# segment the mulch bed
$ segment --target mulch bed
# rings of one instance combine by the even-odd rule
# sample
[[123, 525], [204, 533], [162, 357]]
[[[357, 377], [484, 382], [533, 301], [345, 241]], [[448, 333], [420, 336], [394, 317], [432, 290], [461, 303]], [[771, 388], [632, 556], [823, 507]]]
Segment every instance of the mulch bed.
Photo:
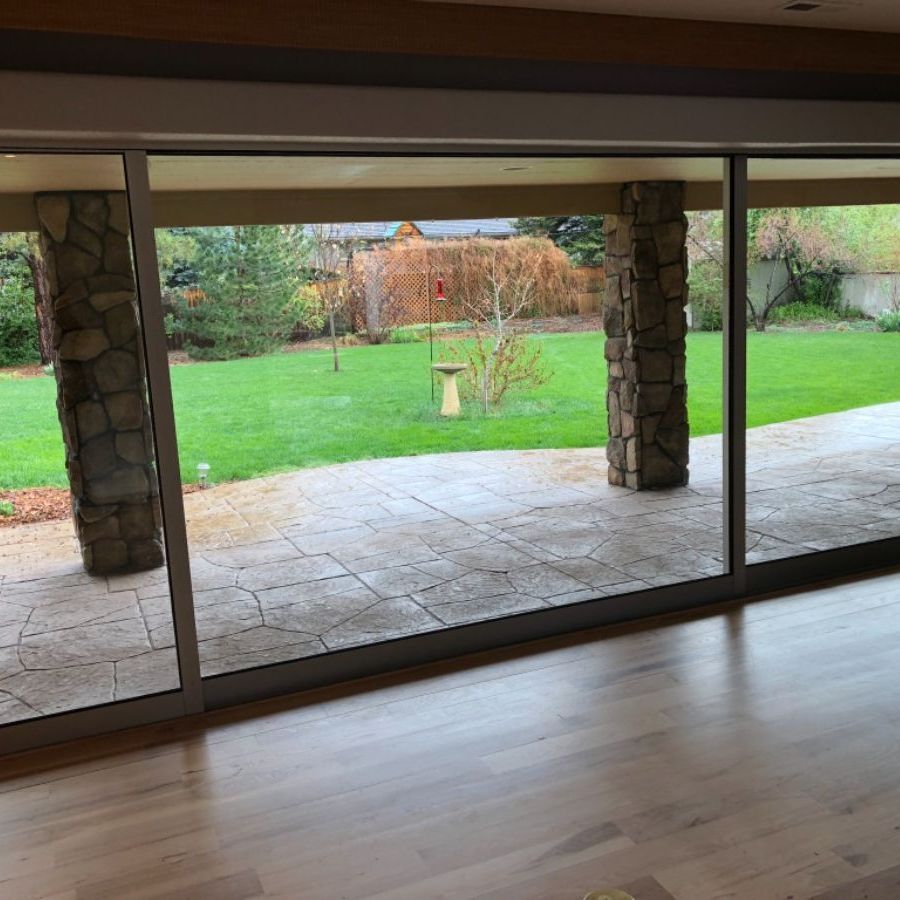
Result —
[[[602, 317], [599, 313], [589, 315], [576, 315], [561, 317], [514, 319], [509, 324], [510, 330], [525, 334], [552, 334], [594, 332], [602, 330]], [[435, 340], [448, 341], [477, 336], [477, 332], [473, 329], [440, 331], [434, 334]]]
[[18, 379], [25, 379], [29, 378], [42, 377], [46, 375], [43, 365], [38, 364], [31, 364], [33, 365], [17, 366], [0, 369], [0, 374], [3, 378]]
[[[68, 519], [71, 515], [70, 494], [67, 488], [45, 487], [41, 488], [0, 491], [0, 502], [5, 501], [13, 504], [13, 515], [0, 515], [0, 528]], [[198, 483], [183, 485], [182, 494], [194, 493], [200, 489]]]
[[68, 518], [71, 514], [70, 495], [68, 489], [47, 487], [9, 491], [0, 491], [0, 500], [13, 503], [13, 515], [0, 515], [0, 528]]

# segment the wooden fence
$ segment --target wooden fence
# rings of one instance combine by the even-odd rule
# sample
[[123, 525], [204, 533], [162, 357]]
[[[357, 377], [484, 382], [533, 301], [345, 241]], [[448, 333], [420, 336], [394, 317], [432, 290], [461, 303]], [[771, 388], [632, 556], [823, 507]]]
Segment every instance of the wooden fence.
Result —
[[[445, 300], [437, 299], [438, 272], [409, 256], [374, 276], [366, 271], [365, 254], [358, 254], [354, 261], [354, 272], [351, 276], [352, 286], [350, 293], [352, 297], [351, 321], [355, 331], [365, 331], [374, 305], [378, 307], [384, 322], [389, 321], [391, 327], [420, 324], [428, 322], [457, 322], [467, 318], [459, 300], [453, 270], [442, 270], [440, 274]], [[559, 316], [600, 314], [602, 307], [604, 271], [602, 266], [580, 266], [573, 269], [577, 289], [568, 296], [541, 296], [531, 315], [542, 318]]]
[[[348, 323], [355, 332], [366, 331], [374, 314], [382, 320], [373, 330], [434, 322], [457, 322], [466, 319], [453, 270], [442, 270], [440, 274], [445, 300], [439, 300], [437, 296], [438, 271], [429, 263], [427, 254], [409, 253], [398, 255], [392, 260], [389, 268], [380, 267], [374, 272], [367, 266], [368, 254], [360, 252], [354, 258], [346, 293], [349, 299]], [[601, 313], [604, 284], [603, 266], [578, 266], [573, 269], [577, 289], [567, 296], [541, 294], [532, 315], [542, 318], [575, 315], [587, 316]], [[174, 332], [167, 337], [168, 350], [180, 350], [192, 337], [185, 332]], [[194, 307], [206, 299], [200, 290], [190, 290], [183, 293], [189, 307]], [[295, 336], [300, 337], [301, 327]]]
[[602, 310], [603, 294], [605, 286], [605, 274], [603, 265], [585, 265], [575, 267], [575, 273], [578, 286], [576, 298], [576, 310], [561, 314], [571, 314], [575, 312], [582, 316], [600, 314]]

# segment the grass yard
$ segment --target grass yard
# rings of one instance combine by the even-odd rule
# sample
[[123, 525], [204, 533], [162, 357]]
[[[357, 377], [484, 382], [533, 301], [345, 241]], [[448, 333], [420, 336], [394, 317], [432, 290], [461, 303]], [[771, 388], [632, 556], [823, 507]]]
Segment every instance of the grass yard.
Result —
[[[194, 480], [198, 461], [211, 463], [211, 481], [241, 479], [291, 469], [366, 458], [467, 450], [602, 446], [606, 439], [604, 399], [605, 369], [601, 333], [537, 335], [554, 377], [536, 392], [509, 397], [501, 411], [485, 417], [473, 403], [458, 420], [444, 420], [435, 413], [440, 400], [440, 384], [436, 385], [436, 406], [430, 403], [428, 343], [349, 347], [341, 350], [342, 372], [332, 373], [330, 351], [290, 353], [237, 361], [172, 367], [182, 473], [186, 481]], [[749, 333], [748, 423], [753, 426], [900, 399], [900, 334], [835, 332], [755, 334]], [[0, 489], [65, 485], [62, 445], [55, 409], [55, 387], [53, 378], [11, 379], [0, 376]], [[697, 435], [721, 432], [721, 334], [695, 333], [688, 338], [689, 403], [692, 432]], [[849, 370], [848, 360], [864, 361]]]

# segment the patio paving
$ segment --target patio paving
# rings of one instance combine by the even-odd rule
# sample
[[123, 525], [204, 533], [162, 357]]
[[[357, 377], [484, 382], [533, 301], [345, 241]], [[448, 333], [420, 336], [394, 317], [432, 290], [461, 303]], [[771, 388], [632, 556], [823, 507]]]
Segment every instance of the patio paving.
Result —
[[[478, 620], [715, 575], [722, 572], [721, 440], [713, 435], [691, 441], [691, 485], [687, 488], [638, 493], [608, 486], [603, 449], [468, 452], [348, 463], [214, 487], [185, 497], [203, 675], [212, 675]], [[94, 579], [82, 571], [69, 521], [0, 530], [0, 723], [178, 687], [166, 570]], [[900, 535], [900, 402], [752, 429], [748, 435], [748, 544], [751, 563]]]

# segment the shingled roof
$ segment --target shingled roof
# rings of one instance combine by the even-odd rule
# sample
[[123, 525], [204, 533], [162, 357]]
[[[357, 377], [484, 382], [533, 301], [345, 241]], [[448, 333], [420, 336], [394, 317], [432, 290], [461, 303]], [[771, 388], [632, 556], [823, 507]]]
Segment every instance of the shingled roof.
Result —
[[[410, 220], [410, 224], [414, 225], [426, 239], [433, 240], [479, 236], [494, 237], [507, 237], [517, 234], [513, 219], [505, 218], [487, 218], [482, 219], [430, 220]], [[335, 225], [331, 236], [339, 240], [350, 240], [373, 241], [390, 239], [404, 223], [403, 221], [382, 221], [374, 222], [339, 223]]]

